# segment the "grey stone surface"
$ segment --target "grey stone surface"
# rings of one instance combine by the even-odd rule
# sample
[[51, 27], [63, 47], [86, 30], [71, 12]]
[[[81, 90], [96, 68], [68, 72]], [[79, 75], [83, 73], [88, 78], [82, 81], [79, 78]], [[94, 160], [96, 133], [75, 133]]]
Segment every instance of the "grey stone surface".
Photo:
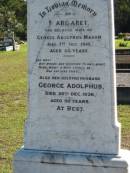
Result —
[[118, 154], [119, 150], [119, 132], [116, 112], [115, 73], [114, 61], [113, 30], [113, 11], [111, 1], [100, 0], [97, 5], [97, 0], [86, 0], [54, 1], [42, 0], [32, 1], [28, 0], [28, 30], [29, 52], [29, 80], [29, 117], [27, 121], [25, 139], [25, 149], [31, 149], [84, 152], [95, 153]]
[[119, 73], [115, 74], [117, 75], [117, 87], [129, 87], [130, 89], [130, 73]]
[[130, 152], [126, 150], [121, 150], [120, 154], [119, 156], [109, 155], [90, 154], [78, 153], [55, 152], [42, 151], [32, 150], [23, 150], [23, 149], [17, 153], [15, 157], [16, 159], [14, 160], [15, 168], [15, 172], [13, 173], [26, 173], [24, 172], [31, 173], [41, 173], [45, 172], [46, 173], [50, 173], [54, 172], [59, 173], [88, 173], [130, 173], [129, 171], [130, 167]]
[[81, 0], [61, 0], [57, 1], [39, 0], [28, 0], [28, 31], [29, 53], [29, 115], [26, 124], [24, 148], [15, 154], [14, 165], [14, 173], [21, 173], [75, 173], [128, 173], [129, 151], [123, 151], [124, 154], [120, 153], [120, 131], [119, 124], [117, 120], [115, 68], [114, 45], [114, 30], [113, 7], [112, 0]]

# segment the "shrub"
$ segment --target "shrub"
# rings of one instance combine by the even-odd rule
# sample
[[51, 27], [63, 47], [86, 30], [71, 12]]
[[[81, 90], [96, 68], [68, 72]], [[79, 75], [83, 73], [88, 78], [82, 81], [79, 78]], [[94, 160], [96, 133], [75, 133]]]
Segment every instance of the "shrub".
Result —
[[127, 47], [127, 44], [129, 43], [120, 42], [119, 45], [119, 47]]

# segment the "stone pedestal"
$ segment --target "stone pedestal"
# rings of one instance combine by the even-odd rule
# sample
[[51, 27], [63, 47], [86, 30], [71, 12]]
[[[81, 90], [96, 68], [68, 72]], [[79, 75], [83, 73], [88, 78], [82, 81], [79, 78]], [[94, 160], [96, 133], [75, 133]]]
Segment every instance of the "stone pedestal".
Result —
[[113, 173], [130, 173], [130, 151], [125, 150], [121, 150], [121, 152], [119, 156], [112, 155], [94, 154], [77, 153], [59, 152], [47, 151], [27, 150], [22, 149], [16, 153], [14, 162], [15, 166], [15, 170], [14, 173], [62, 173]]

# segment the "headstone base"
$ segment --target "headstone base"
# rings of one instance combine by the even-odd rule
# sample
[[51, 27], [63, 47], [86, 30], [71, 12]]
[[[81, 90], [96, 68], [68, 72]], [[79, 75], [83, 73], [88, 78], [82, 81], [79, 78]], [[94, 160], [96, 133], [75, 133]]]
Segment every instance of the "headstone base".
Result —
[[120, 155], [121, 156], [96, 154], [74, 153], [61, 152], [47, 151], [43, 151], [31, 150], [21, 149], [20, 151], [16, 153], [14, 163], [14, 173], [130, 173], [130, 151], [125, 150], [121, 150]]

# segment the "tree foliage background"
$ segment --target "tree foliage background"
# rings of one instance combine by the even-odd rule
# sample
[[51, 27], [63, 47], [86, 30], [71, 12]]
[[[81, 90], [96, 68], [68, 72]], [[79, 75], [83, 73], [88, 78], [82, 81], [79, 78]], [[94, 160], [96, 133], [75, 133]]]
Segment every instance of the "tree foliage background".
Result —
[[[12, 30], [15, 34], [15, 36], [19, 37], [19, 38], [24, 40], [26, 39], [27, 27], [27, 4], [26, 0], [0, 0], [0, 36], [1, 36], [6, 32], [12, 32]], [[116, 34], [122, 32], [130, 32], [130, 0], [114, 0], [115, 10], [115, 28]]]
[[12, 33], [10, 32], [14, 32], [15, 34], [15, 36], [19, 37], [19, 38], [24, 40], [26, 39], [27, 27], [27, 7], [26, 1], [22, 0], [0, 0], [0, 35], [2, 36], [7, 32]]
[[129, 32], [130, 34], [130, 0], [116, 0], [114, 1], [115, 7], [115, 26], [116, 34], [121, 32], [124, 33]]

